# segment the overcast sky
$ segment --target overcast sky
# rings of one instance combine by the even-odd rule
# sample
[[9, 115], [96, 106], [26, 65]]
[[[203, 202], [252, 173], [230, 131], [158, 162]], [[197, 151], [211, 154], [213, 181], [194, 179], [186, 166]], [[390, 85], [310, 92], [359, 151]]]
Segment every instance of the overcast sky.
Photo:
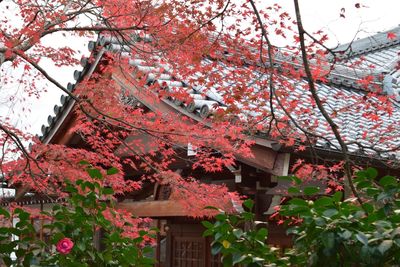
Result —
[[[360, 28], [361, 32], [356, 36], [363, 37], [382, 31], [389, 30], [399, 25], [400, 21], [399, 13], [400, 9], [400, 0], [307, 0], [300, 0], [300, 7], [305, 28], [316, 30], [322, 29], [330, 35], [331, 40], [330, 44], [334, 46], [336, 41], [342, 44], [351, 41]], [[280, 4], [292, 14], [294, 14], [293, 1], [289, 0], [274, 1]], [[344, 12], [345, 18], [340, 17], [341, 9], [344, 8]], [[356, 4], [360, 4], [360, 8], [356, 8]]]
[[[398, 14], [400, 9], [400, 0], [362, 0], [358, 1], [348, 0], [299, 0], [300, 2], [303, 21], [305, 28], [311, 32], [322, 29], [329, 34], [330, 38], [329, 45], [333, 47], [340, 43], [341, 44], [346, 43], [352, 40], [357, 32], [359, 37], [364, 37], [380, 31], [385, 31], [395, 27], [400, 23], [400, 19]], [[49, 86], [46, 93], [43, 92], [39, 100], [34, 99], [29, 101], [23, 106], [16, 106], [11, 104], [4, 92], [19, 92], [17, 87], [5, 89], [0, 79], [0, 116], [6, 116], [9, 112], [11, 106], [14, 106], [14, 122], [18, 122], [19, 127], [26, 126], [28, 130], [33, 133], [40, 133], [40, 128], [42, 124], [47, 124], [47, 117], [49, 114], [54, 115], [53, 110], [53, 106], [59, 103], [59, 99], [61, 92], [56, 88]], [[73, 82], [73, 67], [58, 69], [50, 65], [47, 61], [41, 62], [45, 68], [65, 86], [69, 81]], [[72, 40], [59, 36], [44, 41], [57, 45], [72, 44], [74, 48], [80, 50], [77, 55], [78, 59], [84, 53], [88, 54], [87, 47], [88, 40]], [[274, 3], [278, 3], [294, 17], [293, 0], [285, 0], [275, 1], [263, 0], [262, 3], [266, 5], [271, 5]], [[13, 69], [8, 66], [2, 66], [0, 77], [1, 80], [12, 72], [17, 73]], [[340, 17], [342, 7], [344, 11], [345, 18]], [[0, 12], [4, 4], [7, 0], [0, 4]], [[356, 8], [356, 3], [360, 4], [360, 8]], [[26, 110], [31, 108], [31, 114]]]

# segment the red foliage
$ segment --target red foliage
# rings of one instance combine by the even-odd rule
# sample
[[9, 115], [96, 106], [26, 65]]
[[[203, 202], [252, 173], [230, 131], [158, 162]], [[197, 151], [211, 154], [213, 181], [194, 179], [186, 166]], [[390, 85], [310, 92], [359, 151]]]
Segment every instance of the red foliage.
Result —
[[[68, 115], [78, 121], [69, 131], [76, 132], [82, 142], [76, 148], [53, 144], [36, 144], [29, 153], [21, 153], [21, 147], [10, 145], [3, 153], [22, 156], [19, 160], [1, 164], [10, 184], [23, 185], [38, 192], [63, 195], [63, 186], [66, 179], [73, 181], [79, 179], [92, 180], [85, 171], [86, 165], [78, 164], [83, 160], [104, 171], [112, 166], [120, 171], [107, 177], [103, 186], [110, 186], [119, 194], [140, 190], [143, 181], [159, 182], [173, 187], [173, 198], [181, 201], [193, 216], [208, 215], [202, 208], [207, 205], [227, 208], [240, 199], [237, 195], [229, 192], [225, 186], [208, 185], [180, 175], [171, 169], [190, 145], [195, 151], [195, 155], [185, 159], [192, 169], [202, 169], [205, 173], [220, 172], [235, 164], [236, 156], [251, 157], [252, 136], [260, 134], [300, 153], [306, 153], [308, 148], [316, 146], [317, 142], [332, 136], [332, 126], [321, 118], [317, 100], [304, 79], [298, 34], [291, 27], [297, 23], [276, 4], [259, 11], [260, 17], [265, 20], [263, 27], [267, 34], [295, 42], [283, 49], [272, 46], [267, 47], [260, 33], [261, 27], [249, 2], [240, 3], [219, 0], [199, 1], [171, 0], [154, 5], [152, 1], [96, 0], [87, 5], [87, 1], [52, 0], [45, 6], [32, 4], [30, 0], [17, 0], [16, 7], [20, 23], [11, 24], [8, 16], [0, 17], [0, 51], [15, 68], [23, 64], [26, 76], [19, 81], [28, 95], [39, 95], [35, 80], [45, 78], [60, 87], [40, 66], [43, 57], [47, 57], [57, 66], [74, 66], [79, 62], [75, 57], [79, 52], [69, 47], [53, 48], [45, 39], [56, 33], [93, 38], [95, 31], [125, 43], [122, 53], [113, 52], [98, 44], [88, 61], [94, 68], [87, 67], [73, 93], [77, 99], [73, 111]], [[392, 133], [396, 125], [386, 125], [382, 120], [393, 115], [393, 98], [382, 94], [374, 75], [361, 76], [355, 83], [364, 93], [348, 95], [345, 90], [333, 89], [329, 93], [337, 100], [347, 102], [337, 108], [329, 100], [320, 86], [316, 90], [322, 104], [331, 118], [336, 122], [354, 113], [360, 114], [369, 124], [356, 126], [363, 130], [362, 137], [373, 151], [375, 144], [388, 144], [388, 150], [397, 148], [391, 142], [400, 136]], [[327, 51], [321, 48], [329, 37], [320, 30], [306, 43], [312, 78], [322, 84], [327, 82], [334, 66], [327, 56]], [[194, 102], [186, 85], [194, 86], [199, 93], [196, 97], [217, 96], [220, 107], [210, 106], [214, 115], [201, 121], [184, 112], [184, 105], [178, 112], [161, 108], [167, 100], [187, 105]], [[298, 161], [291, 170], [302, 179], [328, 178], [335, 182], [329, 188], [341, 190], [341, 164], [309, 163]], [[1, 142], [6, 143], [17, 141], [3, 129], [9, 129], [22, 139], [33, 139], [2, 121]], [[358, 67], [364, 61], [360, 58], [357, 62], [348, 63], [348, 67]], [[164, 74], [176, 83], [169, 83], [162, 79]], [[386, 38], [395, 39], [397, 34], [389, 32]], [[344, 135], [348, 129], [339, 127], [338, 132]], [[123, 102], [130, 97], [134, 105]], [[340, 17], [345, 17], [345, 9], [341, 9]], [[157, 77], [153, 80], [147, 70]]]

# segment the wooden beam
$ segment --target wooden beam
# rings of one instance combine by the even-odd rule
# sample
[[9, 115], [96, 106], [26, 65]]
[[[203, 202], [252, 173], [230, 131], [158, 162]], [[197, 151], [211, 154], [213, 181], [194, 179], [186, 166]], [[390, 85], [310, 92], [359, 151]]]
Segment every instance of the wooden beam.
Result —
[[114, 152], [117, 156], [122, 157], [128, 157], [135, 153], [140, 154], [147, 154], [151, 152], [157, 152], [158, 149], [157, 142], [156, 138], [149, 135], [150, 134], [143, 133], [139, 133], [137, 134], [128, 136], [125, 140], [124, 139], [126, 145], [130, 147], [129, 148], [124, 145], [120, 145]]
[[185, 211], [184, 207], [177, 201], [169, 200], [159, 200], [157, 201], [147, 201], [125, 202], [121, 202], [116, 205], [117, 208], [124, 209], [130, 212], [134, 215], [138, 217], [178, 217], [189, 216]]
[[[117, 83], [121, 87], [129, 90], [140, 102], [153, 111], [160, 111], [164, 113], [174, 113], [179, 115], [177, 116], [186, 116], [192, 119], [194, 121], [186, 121], [189, 123], [200, 123], [208, 127], [212, 127], [212, 124], [193, 114], [181, 107], [177, 106], [167, 99], [162, 99], [158, 98], [157, 94], [153, 92], [148, 92], [140, 90], [131, 84], [124, 74], [120, 72], [114, 72], [112, 77]], [[278, 153], [272, 149], [272, 143], [271, 141], [259, 138], [248, 138], [256, 140], [256, 144], [250, 148], [255, 158], [242, 157], [240, 154], [234, 153], [238, 160], [256, 168], [263, 170], [270, 173], [274, 168], [277, 159]], [[154, 150], [154, 148], [151, 144], [153, 137], [145, 137], [145, 134], [141, 136], [128, 137], [127, 142], [133, 142], [139, 140], [145, 141], [142, 144], [144, 152]], [[127, 157], [126, 151], [120, 146], [117, 151]], [[135, 79], [132, 75], [130, 78]], [[184, 146], [188, 144], [180, 144]]]
[[290, 154], [288, 153], [278, 153], [276, 160], [272, 169], [270, 172], [272, 174], [278, 176], [287, 176], [289, 172]]
[[243, 157], [237, 154], [235, 154], [238, 160], [249, 165], [254, 167], [265, 171], [268, 172], [274, 168], [275, 163], [278, 153], [270, 148], [261, 146], [259, 145], [254, 145], [251, 147], [251, 151], [254, 157], [252, 158], [247, 157]]

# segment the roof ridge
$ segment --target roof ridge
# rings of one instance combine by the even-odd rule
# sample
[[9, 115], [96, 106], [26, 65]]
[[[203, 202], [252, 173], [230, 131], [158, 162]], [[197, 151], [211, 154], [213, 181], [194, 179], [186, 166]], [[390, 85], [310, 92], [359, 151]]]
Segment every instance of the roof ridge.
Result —
[[[353, 57], [365, 54], [383, 49], [400, 43], [400, 25], [394, 28], [383, 32], [379, 32], [373, 35], [358, 39], [345, 44], [340, 45], [332, 50], [341, 54], [338, 58], [345, 59], [349, 59]], [[392, 33], [394, 34], [392, 38], [389, 38], [387, 34]]]

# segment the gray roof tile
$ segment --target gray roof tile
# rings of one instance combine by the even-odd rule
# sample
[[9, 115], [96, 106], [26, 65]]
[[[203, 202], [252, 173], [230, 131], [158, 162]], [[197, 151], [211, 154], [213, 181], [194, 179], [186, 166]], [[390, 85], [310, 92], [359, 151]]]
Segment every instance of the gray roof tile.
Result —
[[[367, 92], [358, 89], [357, 79], [366, 75], [378, 75], [382, 71], [388, 71], [393, 69], [400, 51], [400, 27], [393, 30], [399, 36], [394, 40], [387, 40], [387, 33], [382, 33], [370, 38], [355, 41], [344, 55], [340, 65], [338, 65], [330, 76], [330, 84], [317, 83], [317, 90], [318, 94], [324, 102], [324, 106], [330, 114], [337, 113], [334, 120], [346, 142], [357, 142], [362, 146], [373, 148], [364, 148], [364, 153], [378, 156], [374, 150], [387, 150], [400, 145], [400, 106], [393, 102], [394, 108], [393, 114], [379, 114], [381, 121], [373, 122], [364, 117], [366, 111], [378, 112], [374, 109], [363, 106], [363, 98]], [[226, 107], [221, 91], [214, 87], [210, 88], [189, 83], [192, 79], [196, 79], [197, 74], [192, 77], [173, 77], [171, 67], [163, 63], [156, 65], [152, 61], [150, 65], [142, 59], [136, 58], [129, 61], [131, 65], [136, 67], [138, 71], [146, 73], [149, 81], [156, 81], [160, 84], [169, 88], [184, 87], [190, 84], [187, 89], [194, 97], [193, 105], [186, 107], [189, 111], [204, 117], [208, 116], [216, 106]], [[310, 93], [303, 87], [306, 81], [300, 81], [288, 97], [289, 100], [298, 99], [299, 103], [295, 110], [301, 111], [302, 108], [310, 108], [312, 112], [295, 115], [297, 120], [304, 123], [305, 128], [309, 126], [310, 121], [317, 121], [319, 126], [315, 129], [315, 133], [327, 139], [331, 144], [329, 149], [334, 149], [339, 146], [333, 134], [317, 108], [310, 103]], [[103, 45], [112, 52], [123, 50], [124, 57], [130, 54], [127, 46], [120, 45], [118, 39], [106, 38], [102, 35], [96, 44]], [[238, 103], [243, 109], [243, 113], [239, 117], [246, 121], [253, 117], [262, 116], [262, 110], [271, 110], [268, 101], [263, 101], [267, 103], [259, 111], [251, 110], [255, 107], [246, 103]], [[395, 70], [390, 72], [392, 79], [388, 79], [391, 83], [393, 91], [399, 86], [396, 78], [400, 76], [400, 72]], [[231, 66], [226, 66], [219, 62], [214, 70], [223, 73], [233, 70]], [[283, 116], [284, 112], [275, 100], [273, 104], [277, 116]], [[351, 152], [358, 153], [363, 148], [356, 144], [352, 144], [348, 146]], [[364, 62], [355, 68], [349, 66], [362, 57], [366, 58]], [[315, 144], [321, 148], [326, 148], [327, 141], [321, 139]], [[382, 135], [396, 137], [383, 143], [380, 139]], [[269, 78], [265, 75], [254, 73], [256, 78], [265, 81]], [[214, 63], [209, 59], [205, 58], [201, 63], [205, 65]], [[400, 155], [394, 152], [383, 153], [379, 156]], [[43, 126], [42, 132], [45, 136], [49, 131], [49, 127]], [[370, 102], [379, 105], [379, 99], [369, 98]], [[94, 52], [96, 42], [90, 42], [89, 47]], [[227, 86], [236, 81], [227, 81], [222, 82]], [[257, 90], [258, 81], [254, 81], [253, 87]], [[348, 46], [340, 46], [336, 50], [344, 49]], [[391, 131], [386, 130], [389, 126], [394, 127]], [[382, 86], [377, 76], [376, 82]], [[180, 105], [183, 103], [176, 100], [176, 104]], [[66, 103], [66, 97], [60, 101]], [[55, 118], [50, 122], [53, 126]], [[246, 105], [251, 109], [246, 111]], [[62, 108], [56, 110], [61, 113]], [[81, 72], [78, 79], [81, 78]], [[73, 90], [72, 83], [70, 87]]]

